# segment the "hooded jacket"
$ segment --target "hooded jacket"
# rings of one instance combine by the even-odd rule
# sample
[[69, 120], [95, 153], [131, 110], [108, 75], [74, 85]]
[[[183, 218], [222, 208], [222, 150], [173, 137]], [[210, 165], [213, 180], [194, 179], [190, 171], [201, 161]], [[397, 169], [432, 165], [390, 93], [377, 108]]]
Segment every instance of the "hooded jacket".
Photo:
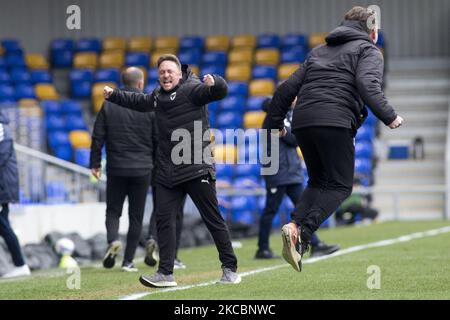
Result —
[[[302, 163], [297, 151], [297, 141], [295, 135], [291, 132], [292, 112], [289, 111], [285, 120], [284, 123], [287, 133], [285, 136], [279, 139], [279, 171], [274, 175], [266, 175], [264, 176], [266, 188], [273, 188], [284, 185], [298, 184], [303, 183]], [[271, 99], [269, 97], [263, 104], [263, 110], [267, 112], [270, 104]], [[263, 129], [268, 129], [269, 121], [267, 114], [262, 126]], [[270, 155], [271, 152], [270, 137], [266, 140], [268, 141], [268, 154]], [[270, 135], [269, 129], [266, 134]]]
[[16, 156], [11, 131], [8, 125], [9, 124], [9, 120], [2, 110], [0, 110], [0, 204], [15, 202], [19, 202], [19, 181]]
[[382, 90], [383, 68], [384, 64], [382, 54], [364, 30], [363, 22], [345, 20], [341, 25], [328, 34], [325, 45], [320, 45], [312, 50], [302, 66], [291, 75], [275, 92], [270, 109], [271, 129], [281, 129], [291, 101], [297, 96], [297, 104], [294, 111], [293, 122], [293, 129], [315, 126], [325, 126], [349, 128], [356, 134], [356, 130], [360, 127], [367, 116], [366, 104], [383, 123], [388, 125], [394, 121], [397, 115], [386, 99]]
[[[203, 139], [210, 127], [207, 107], [208, 103], [222, 99], [227, 95], [228, 88], [224, 78], [214, 74], [215, 86], [209, 87], [202, 83], [198, 77], [191, 72], [187, 66], [183, 64], [182, 69], [183, 76], [179, 84], [170, 91], [166, 91], [159, 87], [150, 94], [131, 93], [115, 89], [108, 100], [121, 106], [143, 112], [155, 111], [158, 133], [158, 146], [156, 154], [156, 182], [170, 188], [182, 183], [208, 174], [215, 180], [215, 171], [209, 139]], [[185, 141], [184, 136], [190, 136], [189, 141]], [[173, 156], [177, 156], [177, 161], [173, 161]], [[199, 130], [194, 133], [196, 126]], [[185, 150], [191, 154], [184, 154]]]
[[[90, 158], [90, 168], [101, 168], [101, 151], [104, 144], [106, 147], [106, 170], [109, 175], [126, 176], [141, 176], [150, 174], [153, 168], [154, 130], [154, 126], [153, 113], [142, 113], [120, 107], [108, 101], [105, 101], [95, 120], [92, 139]], [[139, 92], [136, 88], [125, 88], [125, 91], [134, 92]]]

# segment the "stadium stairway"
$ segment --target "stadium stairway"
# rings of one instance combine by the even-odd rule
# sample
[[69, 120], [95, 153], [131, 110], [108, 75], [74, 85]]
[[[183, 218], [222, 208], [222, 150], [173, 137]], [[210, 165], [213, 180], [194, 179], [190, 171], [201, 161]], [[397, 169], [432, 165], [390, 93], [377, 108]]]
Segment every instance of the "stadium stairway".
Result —
[[[401, 61], [392, 65], [397, 66], [388, 73], [386, 95], [400, 116], [406, 120], [404, 124], [399, 130], [392, 130], [381, 124], [378, 148], [380, 158], [374, 174], [376, 190], [388, 188], [407, 190], [414, 188], [437, 188], [445, 186], [445, 156], [450, 84], [450, 68], [448, 62], [420, 61]], [[417, 193], [409, 192], [401, 195], [397, 203], [399, 219], [434, 219], [443, 217], [445, 205], [444, 193]], [[380, 210], [380, 219], [385, 220], [395, 218], [395, 202], [392, 194], [375, 191], [373, 206]], [[388, 150], [389, 146], [403, 143], [409, 145], [409, 159], [388, 159]], [[413, 140], [418, 136], [423, 137], [425, 159], [412, 159]]]

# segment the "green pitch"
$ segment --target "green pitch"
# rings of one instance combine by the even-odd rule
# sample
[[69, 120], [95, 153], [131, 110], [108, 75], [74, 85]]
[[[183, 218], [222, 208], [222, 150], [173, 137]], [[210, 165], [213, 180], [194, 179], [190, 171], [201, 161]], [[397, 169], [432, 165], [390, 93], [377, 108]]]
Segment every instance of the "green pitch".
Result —
[[[72, 275], [58, 269], [36, 272], [29, 278], [10, 280], [0, 280], [0, 299], [117, 299], [137, 293], [150, 293], [141, 299], [295, 299], [450, 299], [450, 232], [414, 239], [381, 247], [369, 248], [316, 262], [304, 264], [302, 273], [297, 273], [281, 259], [277, 260], [263, 261], [253, 259], [256, 248], [256, 239], [241, 240], [242, 247], [234, 249], [239, 259], [239, 273], [274, 267], [274, 269], [244, 276], [241, 284], [229, 286], [214, 284], [193, 287], [189, 289], [165, 292], [160, 289], [152, 289], [142, 286], [138, 281], [140, 274], [152, 274], [156, 269], [145, 266], [142, 262], [138, 263], [139, 273], [125, 273], [119, 268], [121, 261], [117, 261], [114, 269], [107, 270], [97, 266], [81, 268], [80, 289], [68, 289], [67, 282], [74, 284]], [[344, 249], [423, 231], [445, 227], [450, 225], [448, 221], [428, 221], [426, 222], [393, 222], [357, 227], [344, 227], [331, 230], [322, 230], [318, 233], [322, 240], [328, 243], [337, 243]], [[174, 271], [179, 287], [207, 283], [220, 278], [221, 272], [217, 253], [214, 246], [180, 250], [179, 258], [187, 265], [187, 269]], [[281, 256], [281, 236], [277, 233], [271, 237], [271, 247]], [[369, 281], [375, 275], [368, 271], [369, 265], [379, 269], [378, 283]], [[379, 284], [379, 289], [368, 289], [367, 282]]]

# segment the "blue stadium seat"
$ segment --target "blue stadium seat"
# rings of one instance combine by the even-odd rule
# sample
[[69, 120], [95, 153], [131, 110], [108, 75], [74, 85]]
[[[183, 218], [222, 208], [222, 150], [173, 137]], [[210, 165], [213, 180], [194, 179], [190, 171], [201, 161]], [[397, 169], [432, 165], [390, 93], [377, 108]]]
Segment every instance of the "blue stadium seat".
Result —
[[58, 39], [54, 39], [51, 44], [51, 49], [54, 50], [70, 50], [70, 51], [74, 50], [75, 46], [75, 44], [73, 40], [71, 39], [66, 39], [60, 38]]
[[118, 69], [112, 68], [107, 68], [103, 69], [98, 69], [96, 73], [95, 74], [94, 81], [97, 82], [114, 82], [118, 84], [120, 81], [120, 73]]
[[380, 48], [384, 48], [385, 46], [385, 38], [383, 32], [379, 31], [378, 33], [378, 37], [376, 45]]
[[35, 91], [33, 86], [28, 84], [20, 84], [15, 87], [16, 90], [15, 95], [15, 96], [17, 100], [19, 100], [25, 98], [29, 98], [36, 99]]
[[249, 176], [245, 177], [238, 177], [234, 179], [233, 184], [234, 187], [247, 188], [251, 189], [253, 188], [257, 188], [261, 187], [261, 184], [259, 176], [257, 177], [252, 176]]
[[365, 159], [356, 159], [355, 162], [355, 173], [361, 174], [364, 175], [370, 175], [372, 170], [372, 164], [371, 160]]
[[248, 98], [246, 107], [246, 111], [259, 111], [263, 110], [263, 102], [268, 98], [265, 96], [254, 96]]
[[68, 146], [70, 150], [71, 149], [69, 137], [68, 133], [64, 131], [56, 131], [48, 134], [48, 138], [49, 144], [53, 149], [59, 146]]
[[0, 68], [2, 71], [6, 71], [7, 66], [6, 61], [4, 57], [5, 56], [1, 56], [0, 54]]
[[71, 161], [72, 159], [72, 149], [70, 145], [69, 146], [65, 145], [61, 145], [54, 148], [54, 152], [55, 156], [59, 158], [67, 161]]
[[87, 130], [87, 127], [85, 122], [82, 116], [76, 115], [69, 115], [66, 117], [65, 124], [65, 128], [67, 131], [78, 130]]
[[141, 66], [147, 68], [149, 68], [149, 55], [148, 53], [138, 52], [132, 52], [127, 54], [125, 58], [125, 62], [126, 66]]
[[86, 148], [79, 148], [75, 150], [75, 163], [79, 165], [87, 168], [89, 167], [90, 155], [90, 149]]
[[5, 61], [7, 66], [11, 68], [18, 67], [26, 67], [26, 65], [24, 57], [22, 53], [16, 53], [12, 52], [14, 53], [7, 53], [5, 56]]
[[284, 49], [281, 52], [281, 63], [303, 63], [306, 58], [306, 50], [302, 47], [298, 46], [290, 48]]
[[158, 76], [158, 70], [157, 68], [153, 68], [148, 71], [147, 80], [149, 84], [152, 83], [158, 82], [159, 77]]
[[227, 221], [231, 220], [231, 197], [218, 194], [217, 199], [218, 197], [218, 201], [219, 209], [223, 218]]
[[373, 148], [371, 143], [367, 142], [357, 142], [355, 145], [355, 157], [358, 159], [372, 159], [373, 153]]
[[225, 66], [219, 65], [206, 65], [201, 67], [201, 76], [203, 76], [207, 74], [215, 74], [219, 75], [223, 77], [225, 76]]
[[94, 79], [94, 75], [92, 70], [82, 69], [75, 69], [70, 72], [71, 88], [71, 97], [76, 98], [90, 98], [92, 89], [92, 83]]
[[226, 52], [218, 51], [210, 51], [212, 52], [208, 52], [204, 53], [201, 60], [203, 65], [210, 64], [214, 64], [221, 65], [225, 66], [227, 63], [227, 54]]
[[282, 40], [282, 46], [283, 48], [288, 47], [303, 46], [301, 47], [307, 48], [308, 46], [308, 39], [307, 35], [290, 33], [285, 35]]
[[0, 84], [10, 84], [11, 82], [11, 78], [9, 74], [9, 73], [4, 70], [1, 70], [0, 68]]
[[181, 49], [178, 55], [179, 59], [182, 64], [195, 65], [200, 65], [201, 61], [202, 54], [202, 50], [198, 48], [190, 48], [186, 49]]
[[241, 112], [220, 112], [217, 116], [216, 121], [218, 129], [219, 128], [241, 128], [242, 126], [242, 120], [243, 120]]
[[49, 133], [57, 131], [62, 131], [66, 130], [66, 122], [64, 118], [59, 115], [55, 114], [50, 114], [46, 116], [46, 122], [48, 134]]
[[160, 84], [156, 83], [151, 83], [147, 85], [144, 89], [144, 93], [146, 93], [150, 94], [155, 88], [156, 90], [156, 87]]
[[14, 52], [22, 52], [23, 54], [23, 50], [22, 49], [19, 41], [15, 39], [5, 39], [1, 41], [1, 45], [5, 50], [7, 53]]
[[89, 98], [91, 97], [92, 89], [92, 83], [87, 81], [75, 81], [77, 82], [72, 82], [71, 87], [71, 97], [74, 98], [82, 99]]
[[258, 206], [256, 197], [254, 196], [244, 195], [246, 196], [233, 196], [231, 200], [231, 203], [233, 212], [236, 211], [241, 211], [257, 212], [258, 210]]
[[26, 70], [22, 68], [13, 68], [10, 73], [12, 82], [15, 84], [30, 84], [31, 82], [31, 78], [30, 73]]
[[63, 100], [65, 101], [61, 101], [61, 110], [66, 114], [82, 116], [82, 108], [79, 102], [74, 100]]
[[365, 121], [364, 124], [365, 127], [366, 125], [372, 127], [376, 124], [378, 120], [371, 110], [367, 107], [368, 112], [368, 116]]
[[220, 112], [225, 111], [238, 111], [242, 113], [245, 108], [245, 105], [246, 99], [242, 97], [236, 96], [229, 96], [225, 98], [220, 102]]
[[59, 68], [72, 67], [73, 53], [75, 46], [74, 40], [68, 39], [56, 39], [52, 41], [51, 48], [51, 63], [54, 67]]
[[15, 91], [14, 87], [8, 84], [0, 84], [0, 102], [11, 102], [16, 101], [16, 98]]
[[212, 112], [216, 113], [215, 112], [219, 110], [220, 106], [220, 102], [219, 101], [215, 101], [208, 104], [208, 111]]
[[47, 70], [34, 70], [30, 72], [31, 81], [33, 84], [42, 83], [51, 83], [53, 82], [52, 78], [50, 74]]
[[373, 128], [372, 127], [363, 125], [363, 126], [358, 129], [356, 137], [356, 141], [366, 141], [370, 142], [373, 141], [375, 133]]
[[63, 203], [67, 201], [68, 193], [65, 187], [63, 182], [56, 181], [52, 181], [47, 183], [46, 190], [47, 202], [50, 203], [54, 204], [59, 203]]
[[214, 111], [208, 110], [209, 122], [211, 128], [214, 128], [216, 125], [216, 113]]
[[188, 48], [197, 48], [201, 50], [203, 50], [204, 46], [204, 38], [200, 36], [182, 36], [180, 40], [180, 50], [182, 50]]
[[277, 68], [274, 66], [270, 66], [256, 65], [253, 67], [252, 74], [252, 78], [255, 79], [270, 79], [276, 81], [277, 77]]
[[257, 39], [257, 47], [260, 48], [279, 48], [280, 46], [280, 37], [276, 34], [261, 34], [263, 35], [259, 35]]
[[236, 177], [259, 177], [260, 175], [260, 166], [257, 164], [237, 164], [236, 167], [235, 171]]
[[84, 81], [93, 82], [94, 78], [94, 74], [92, 70], [84, 69], [75, 69], [70, 72], [70, 76], [69, 76], [71, 81]]
[[216, 172], [217, 177], [224, 178], [232, 178], [234, 174], [234, 171], [235, 165], [227, 164], [215, 164]]
[[59, 101], [49, 100], [45, 100], [41, 102], [41, 106], [47, 116], [50, 114], [61, 114], [62, 110], [61, 111], [61, 106]]
[[248, 83], [241, 81], [229, 81], [228, 84], [228, 96], [238, 96], [247, 97], [248, 95]]
[[95, 52], [100, 53], [102, 49], [102, 44], [100, 40], [101, 39], [93, 38], [83, 38], [79, 40], [78, 39], [76, 46], [76, 50], [79, 52]]

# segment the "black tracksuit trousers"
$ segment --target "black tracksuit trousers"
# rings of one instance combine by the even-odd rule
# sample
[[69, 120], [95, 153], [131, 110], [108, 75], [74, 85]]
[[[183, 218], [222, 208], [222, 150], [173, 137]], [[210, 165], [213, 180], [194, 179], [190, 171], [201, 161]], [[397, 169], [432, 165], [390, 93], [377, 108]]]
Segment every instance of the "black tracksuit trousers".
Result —
[[213, 238], [223, 267], [227, 267], [234, 271], [237, 269], [237, 260], [232, 247], [229, 231], [225, 222], [219, 211], [216, 190], [215, 181], [208, 176], [196, 178], [169, 188], [157, 182], [156, 188], [157, 207], [156, 221], [160, 259], [158, 271], [163, 274], [168, 275], [173, 273], [175, 254], [176, 256], [176, 216], [179, 211], [181, 202], [184, 201], [186, 194], [188, 194], [198, 209], [202, 218]]
[[151, 174], [141, 176], [118, 176], [108, 175], [107, 182], [107, 200], [106, 219], [107, 241], [110, 243], [118, 239], [119, 224], [124, 202], [126, 196], [128, 196], [129, 210], [129, 224], [126, 247], [124, 257], [124, 261], [132, 261], [134, 257], [141, 235], [143, 218], [147, 194], [150, 182]]
[[302, 231], [301, 235], [302, 241], [310, 242], [311, 236], [320, 226], [340, 205], [352, 192], [354, 173], [354, 164], [355, 156], [354, 139], [352, 130], [338, 127], [321, 127], [320, 126], [297, 129], [293, 131], [303, 155], [309, 176], [308, 184], [296, 206], [292, 216], [297, 224], [302, 226]]

